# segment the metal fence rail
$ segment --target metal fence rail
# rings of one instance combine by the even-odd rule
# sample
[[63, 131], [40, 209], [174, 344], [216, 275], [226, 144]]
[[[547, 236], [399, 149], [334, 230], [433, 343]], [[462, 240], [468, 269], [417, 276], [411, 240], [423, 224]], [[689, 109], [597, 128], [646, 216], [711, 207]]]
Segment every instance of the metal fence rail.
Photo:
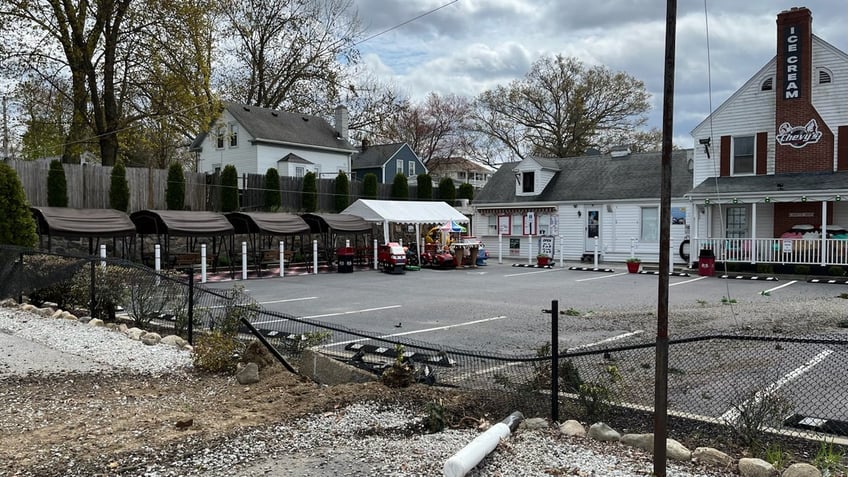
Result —
[[[654, 343], [633, 336], [614, 346], [583, 348], [552, 357], [550, 348], [527, 350], [527, 354], [497, 354], [446, 347], [401, 336], [391, 337], [263, 309], [238, 288], [222, 292], [194, 284], [190, 275], [161, 274], [134, 263], [119, 260], [58, 255], [0, 245], [0, 296], [7, 297], [29, 296], [30, 301], [52, 301], [67, 309], [82, 309], [105, 318], [126, 313], [134, 326], [192, 339], [195, 334], [235, 327], [234, 331], [247, 340], [259, 335], [295, 367], [306, 347], [377, 374], [400, 359], [414, 364], [419, 382], [476, 392], [489, 408], [500, 406], [504, 411], [519, 408], [531, 415], [548, 415], [552, 400], [552, 362], [558, 363], [558, 398], [562, 405], [558, 419], [602, 419], [614, 409], [651, 411], [654, 397]], [[677, 337], [670, 342], [669, 413], [725, 427], [730, 435], [769, 429], [792, 435], [824, 439], [848, 435], [848, 408], [843, 397], [848, 393], [848, 330], [809, 335], [796, 335], [712, 333]]]

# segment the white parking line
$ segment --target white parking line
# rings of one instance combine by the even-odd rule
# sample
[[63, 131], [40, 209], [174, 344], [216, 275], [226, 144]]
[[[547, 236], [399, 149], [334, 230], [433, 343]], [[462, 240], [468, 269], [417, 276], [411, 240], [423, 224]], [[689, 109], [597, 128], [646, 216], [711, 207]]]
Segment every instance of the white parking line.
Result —
[[[487, 322], [494, 321], [506, 318], [506, 316], [503, 315], [494, 317], [456, 324], [418, 330], [397, 333], [380, 336], [379, 338], [385, 338], [409, 335], [414, 334], [445, 330], [453, 328], [467, 326]], [[360, 339], [337, 342], [319, 346], [317, 348], [324, 348], [331, 347], [364, 341], [366, 341], [370, 338], [362, 338]]]
[[791, 285], [798, 282], [796, 281], [798, 280], [792, 280], [784, 284], [767, 290], [762, 291], [760, 294], [766, 294], [780, 289]]
[[[389, 309], [398, 308], [403, 305], [391, 305], [391, 306], [372, 308], [357, 310], [351, 310], [342, 312], [298, 317], [301, 319], [310, 319], [344, 315], [361, 313], [373, 311], [379, 311]], [[251, 324], [255, 325], [259, 325], [275, 323], [281, 323], [289, 320], [287, 319], [277, 319], [275, 320], [260, 321]]]
[[632, 336], [640, 334], [644, 332], [644, 330], [637, 330], [635, 331], [626, 333], [595, 342], [576, 346], [571, 348], [568, 348], [567, 351], [572, 351], [585, 348], [593, 347], [597, 345], [603, 344], [619, 340]]
[[627, 273], [617, 273], [619, 274], [604, 275], [591, 278], [575, 280], [575, 282], [580, 282], [596, 280], [614, 277], [625, 275], [627, 275]]
[[674, 283], [669, 284], [670, 287], [673, 286], [684, 284], [686, 284], [709, 278], [706, 276], [696, 278], [692, 279]]
[[[806, 363], [800, 366], [765, 388], [756, 392], [754, 396], [749, 400], [740, 404], [738, 408], [744, 409], [751, 405], [755, 405], [779, 389], [786, 384], [799, 377], [821, 362], [834, 352], [832, 350], [826, 349], [814, 357]], [[725, 412], [720, 418], [724, 422], [731, 423], [735, 422], [740, 416], [740, 411], [735, 407]]]
[[288, 302], [308, 300], [316, 299], [319, 297], [303, 297], [299, 298], [296, 298], [276, 300], [260, 302], [257, 304], [263, 305], [268, 304], [283, 303]]
[[529, 272], [516, 273], [512, 274], [508, 274], [502, 275], [505, 277], [523, 276], [528, 275], [543, 273], [548, 273], [554, 271], [556, 271], [556, 269], [546, 269], [542, 270]]

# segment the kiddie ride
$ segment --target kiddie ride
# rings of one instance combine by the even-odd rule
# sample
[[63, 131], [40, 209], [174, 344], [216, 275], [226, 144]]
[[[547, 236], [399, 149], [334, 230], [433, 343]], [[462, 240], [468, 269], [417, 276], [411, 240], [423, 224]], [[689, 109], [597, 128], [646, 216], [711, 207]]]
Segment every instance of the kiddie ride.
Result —
[[435, 268], [454, 268], [457, 266], [455, 256], [436, 243], [429, 243], [425, 245], [424, 253], [421, 254], [421, 266]]
[[381, 271], [388, 273], [402, 274], [405, 273], [406, 259], [406, 252], [400, 244], [396, 242], [390, 242], [386, 244], [380, 245], [378, 249], [378, 265]]

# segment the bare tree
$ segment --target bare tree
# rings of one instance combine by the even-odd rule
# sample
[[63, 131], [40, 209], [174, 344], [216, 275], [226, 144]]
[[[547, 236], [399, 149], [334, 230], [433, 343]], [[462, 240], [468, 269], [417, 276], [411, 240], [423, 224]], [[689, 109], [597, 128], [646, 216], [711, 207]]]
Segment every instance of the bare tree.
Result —
[[350, 0], [232, 0], [223, 11], [226, 22], [223, 32], [229, 34], [229, 43], [225, 49], [228, 55], [221, 73], [223, 90], [234, 100], [263, 107], [285, 109], [319, 114], [328, 111], [338, 100], [343, 81], [343, 62], [356, 63], [359, 55], [354, 43], [363, 31]]
[[525, 157], [530, 154], [551, 157], [565, 157], [583, 154], [587, 148], [595, 144], [601, 136], [612, 137], [633, 132], [645, 123], [649, 96], [642, 82], [624, 73], [614, 73], [602, 66], [587, 67], [579, 60], [558, 55], [554, 57], [542, 57], [534, 63], [530, 71], [524, 78], [482, 93], [475, 102], [473, 130], [498, 140], [517, 157]]

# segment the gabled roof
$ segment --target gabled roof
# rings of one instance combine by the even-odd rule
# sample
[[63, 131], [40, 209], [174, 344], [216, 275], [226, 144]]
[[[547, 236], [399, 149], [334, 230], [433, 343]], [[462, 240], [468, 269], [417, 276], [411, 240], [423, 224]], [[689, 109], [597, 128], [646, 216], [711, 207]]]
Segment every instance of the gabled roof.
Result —
[[393, 144], [370, 145], [363, 151], [357, 153], [352, 157], [351, 168], [356, 169], [381, 167], [394, 157], [407, 143], [391, 143]]
[[440, 224], [450, 221], [468, 223], [468, 218], [453, 207], [442, 201], [407, 201], [359, 199], [343, 211], [344, 214], [354, 214], [368, 221], [380, 223], [387, 222], [413, 224]]
[[437, 173], [444, 170], [455, 171], [460, 171], [486, 172], [491, 173], [496, 169], [490, 166], [481, 164], [466, 158], [460, 157], [444, 157], [442, 158], [432, 158], [426, 162], [427, 168], [432, 173]]
[[[227, 102], [225, 108], [248, 134], [253, 137], [255, 142], [277, 143], [281, 144], [337, 150], [347, 152], [352, 152], [356, 150], [351, 144], [344, 140], [328, 121], [318, 116], [281, 111], [260, 107]], [[191, 148], [195, 150], [199, 149], [208, 134], [208, 130], [193, 141]]]
[[290, 153], [285, 156], [276, 162], [300, 163], [298, 164], [312, 164], [314, 163], [297, 155], [293, 153]]
[[[543, 191], [535, 196], [516, 196], [514, 168], [521, 162], [503, 164], [474, 199], [474, 205], [490, 203], [557, 202], [575, 202], [638, 199], [658, 199], [661, 194], [661, 152], [634, 153], [624, 157], [613, 157], [609, 155], [595, 155], [565, 158], [544, 159], [552, 162], [559, 170]], [[679, 150], [672, 153], [672, 197], [681, 198], [691, 189], [693, 175], [689, 165], [693, 150]]]

